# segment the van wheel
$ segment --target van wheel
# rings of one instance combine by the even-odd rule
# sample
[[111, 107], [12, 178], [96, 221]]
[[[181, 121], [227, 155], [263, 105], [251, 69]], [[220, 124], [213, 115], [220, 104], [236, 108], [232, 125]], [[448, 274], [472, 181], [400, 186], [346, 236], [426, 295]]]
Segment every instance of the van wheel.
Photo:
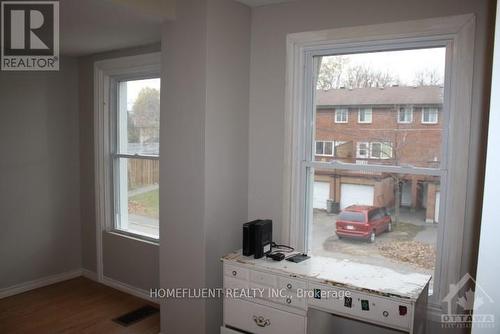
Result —
[[392, 230], [392, 223], [391, 221], [388, 225], [387, 230], [389, 232], [393, 231]]
[[370, 235], [370, 243], [374, 243], [376, 238], [376, 236], [375, 231], [372, 231]]

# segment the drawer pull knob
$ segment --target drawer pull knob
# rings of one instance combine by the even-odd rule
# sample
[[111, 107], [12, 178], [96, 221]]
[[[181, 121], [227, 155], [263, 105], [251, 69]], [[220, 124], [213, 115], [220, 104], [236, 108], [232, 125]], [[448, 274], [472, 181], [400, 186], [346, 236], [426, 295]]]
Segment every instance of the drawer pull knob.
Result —
[[233, 276], [236, 276], [237, 275], [237, 271], [233, 270], [232, 273]]
[[287, 284], [287, 289], [290, 289], [288, 290], [292, 289], [292, 284], [290, 283]]
[[286, 301], [287, 304], [291, 304], [291, 299], [289, 298], [287, 298]]
[[254, 314], [253, 318], [254, 322], [258, 325], [256, 326], [263, 327], [270, 326], [271, 324], [270, 320], [268, 319], [266, 319], [262, 316], [255, 316]]

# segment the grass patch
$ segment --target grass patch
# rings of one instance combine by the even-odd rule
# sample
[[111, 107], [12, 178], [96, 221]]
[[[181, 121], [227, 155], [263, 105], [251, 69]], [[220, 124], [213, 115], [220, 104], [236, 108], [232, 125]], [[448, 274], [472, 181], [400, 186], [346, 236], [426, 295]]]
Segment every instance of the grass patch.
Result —
[[409, 223], [401, 222], [400, 221], [397, 225], [393, 222], [392, 226], [393, 228], [393, 233], [397, 234], [399, 240], [413, 240], [419, 232], [424, 231], [425, 227]]
[[159, 188], [151, 191], [140, 194], [130, 197], [128, 205], [129, 209], [129, 213], [159, 219]]

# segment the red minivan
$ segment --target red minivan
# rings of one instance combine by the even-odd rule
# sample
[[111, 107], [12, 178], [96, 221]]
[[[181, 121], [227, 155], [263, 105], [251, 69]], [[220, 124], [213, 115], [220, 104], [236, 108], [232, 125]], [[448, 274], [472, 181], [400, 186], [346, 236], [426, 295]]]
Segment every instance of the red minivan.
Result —
[[386, 231], [390, 232], [392, 229], [392, 223], [390, 215], [387, 212], [385, 208], [371, 206], [357, 205], [353, 205], [344, 209], [340, 214], [336, 223], [336, 233], [339, 238], [355, 238], [366, 239], [371, 242], [375, 242], [376, 235]]

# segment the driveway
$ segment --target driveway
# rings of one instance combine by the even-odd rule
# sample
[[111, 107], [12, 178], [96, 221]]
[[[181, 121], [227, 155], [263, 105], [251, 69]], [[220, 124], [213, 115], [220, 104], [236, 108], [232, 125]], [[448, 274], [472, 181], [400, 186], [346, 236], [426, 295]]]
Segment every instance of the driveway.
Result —
[[437, 236], [437, 224], [426, 224], [421, 216], [421, 212], [412, 213], [402, 210], [399, 224], [393, 226], [393, 232], [379, 234], [373, 244], [363, 240], [339, 239], [335, 233], [335, 223], [338, 215], [330, 215], [322, 210], [315, 210], [313, 220], [311, 235], [311, 250], [313, 255], [332, 257], [342, 260], [365, 263], [387, 267], [400, 271], [433, 274], [435, 262], [435, 252]]

